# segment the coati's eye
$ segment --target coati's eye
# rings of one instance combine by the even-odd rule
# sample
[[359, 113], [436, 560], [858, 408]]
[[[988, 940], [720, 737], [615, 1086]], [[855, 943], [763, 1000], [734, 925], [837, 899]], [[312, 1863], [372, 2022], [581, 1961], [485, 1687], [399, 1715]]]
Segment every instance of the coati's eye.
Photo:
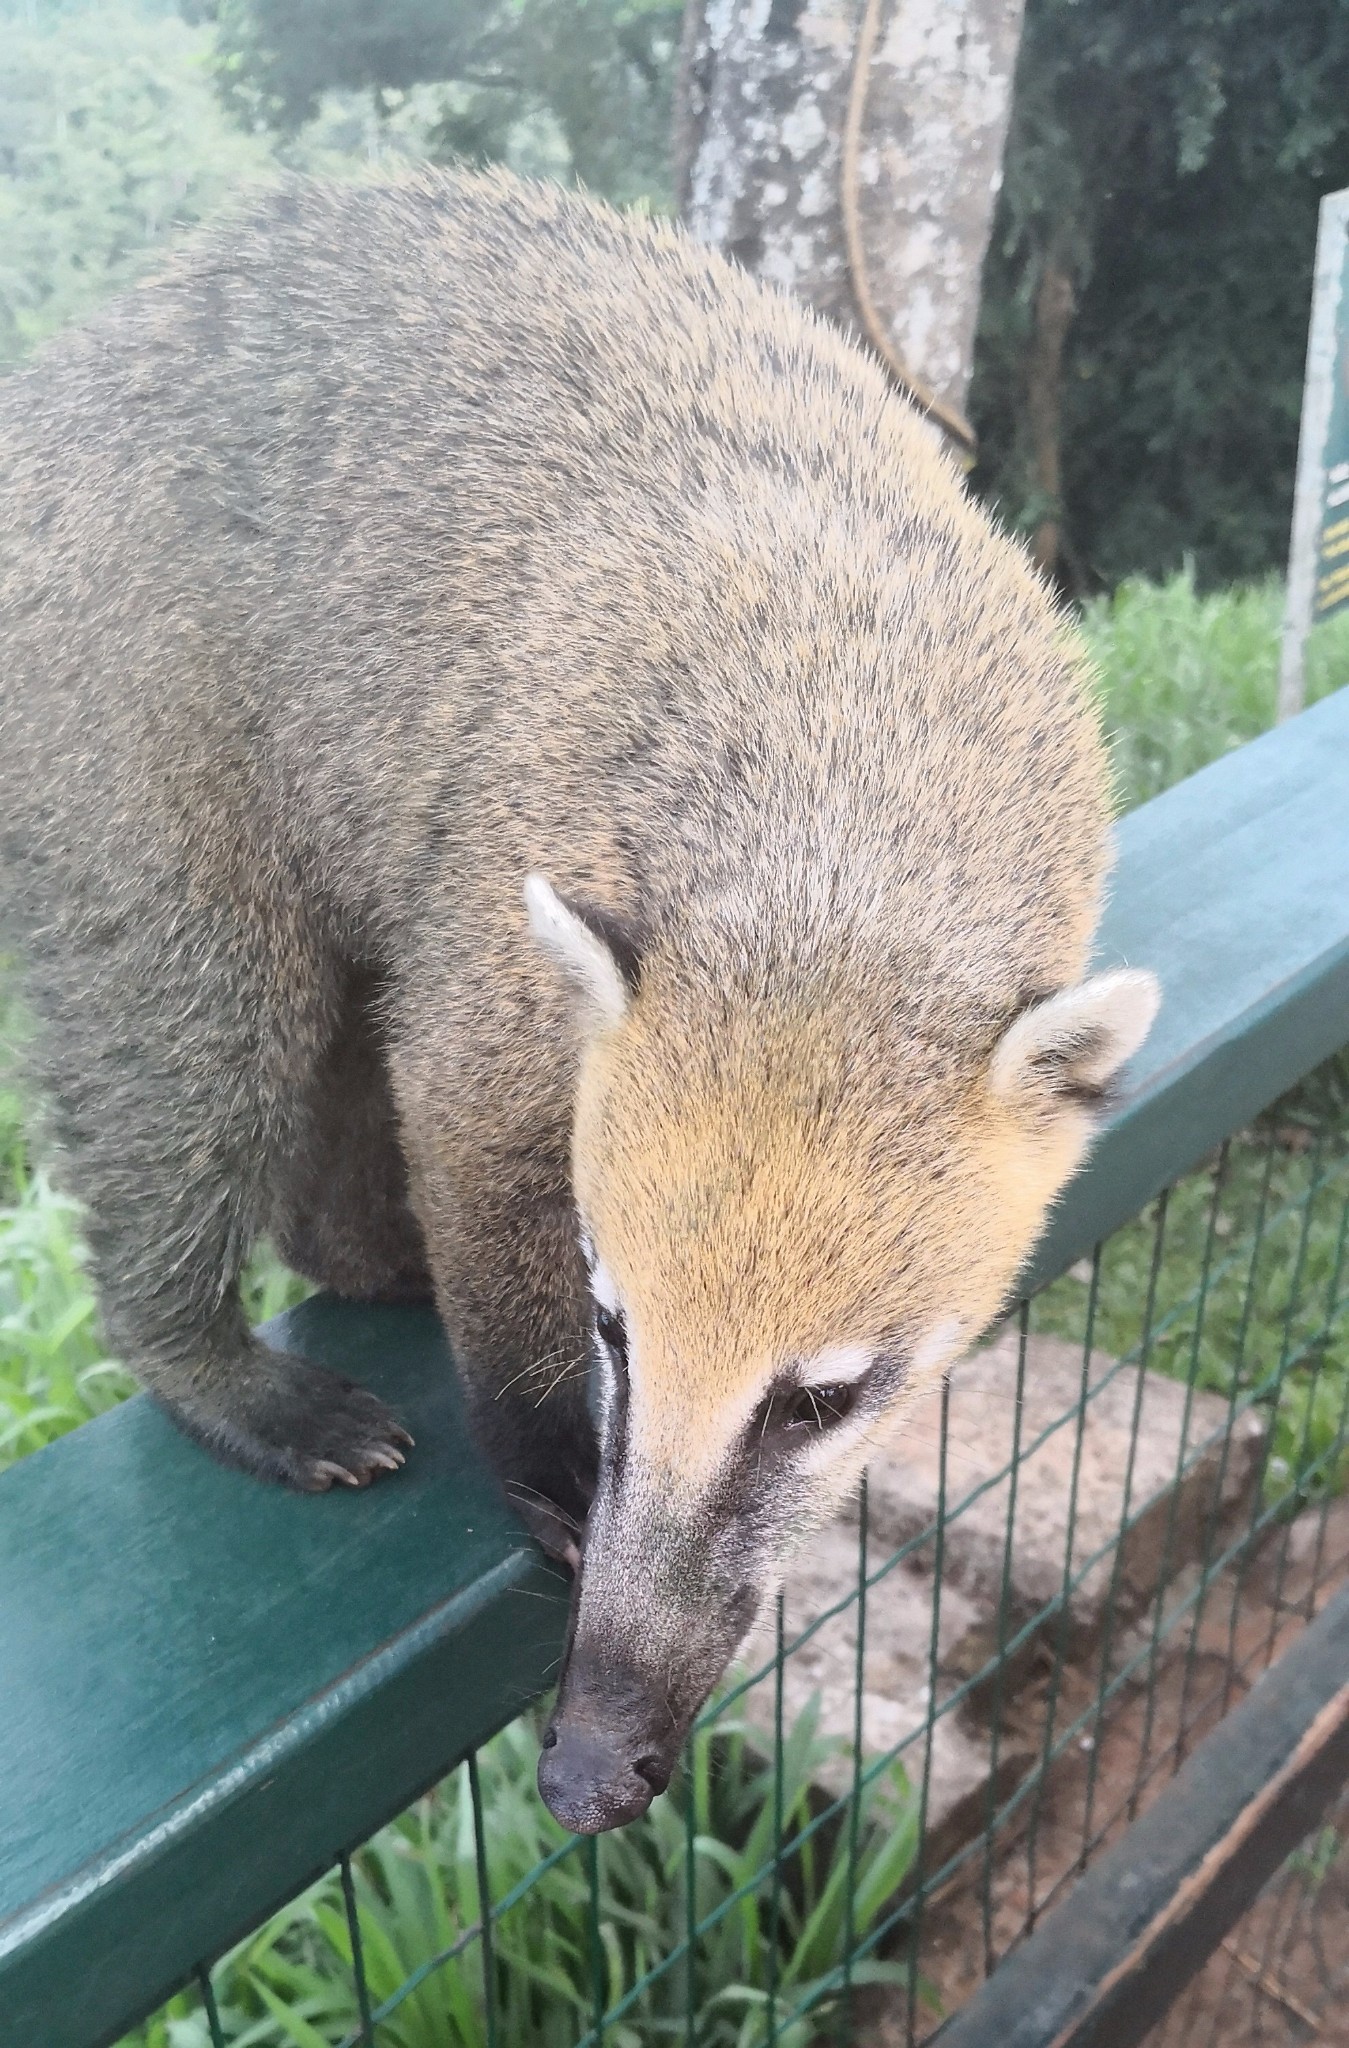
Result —
[[619, 1366], [625, 1370], [627, 1366], [627, 1332], [622, 1315], [601, 1304], [596, 1310], [595, 1325], [597, 1334]]
[[852, 1383], [844, 1383], [804, 1387], [792, 1397], [784, 1417], [784, 1427], [793, 1430], [809, 1430], [815, 1433], [823, 1432], [843, 1420], [853, 1408], [857, 1389]]

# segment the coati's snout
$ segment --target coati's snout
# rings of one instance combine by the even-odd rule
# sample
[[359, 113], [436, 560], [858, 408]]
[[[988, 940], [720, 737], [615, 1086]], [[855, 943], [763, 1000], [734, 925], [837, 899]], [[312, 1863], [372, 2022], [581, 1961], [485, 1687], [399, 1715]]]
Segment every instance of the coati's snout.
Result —
[[617, 1732], [606, 1715], [590, 1725], [573, 1716], [555, 1719], [545, 1735], [538, 1770], [539, 1789], [545, 1804], [561, 1824], [577, 1834], [596, 1834], [622, 1826], [644, 1814], [653, 1796], [666, 1788], [677, 1749], [665, 1744], [660, 1751], [646, 1750], [634, 1759], [629, 1754], [641, 1737], [623, 1728]]
[[758, 1560], [750, 1534], [710, 1501], [695, 1503], [691, 1514], [644, 1487], [633, 1487], [611, 1469], [605, 1474], [586, 1534], [570, 1642], [539, 1763], [538, 1780], [543, 1801], [563, 1826], [588, 1835], [618, 1827], [640, 1816], [672, 1777], [689, 1728], [756, 1616]]
[[[655, 1673], [642, 1674], [615, 1660], [593, 1641], [573, 1644], [552, 1718], [544, 1736], [538, 1769], [539, 1790], [547, 1807], [564, 1826], [579, 1834], [594, 1834], [622, 1826], [644, 1813], [655, 1795], [667, 1789], [694, 1709], [678, 1714]], [[708, 1676], [706, 1691], [710, 1691], [717, 1673]]]

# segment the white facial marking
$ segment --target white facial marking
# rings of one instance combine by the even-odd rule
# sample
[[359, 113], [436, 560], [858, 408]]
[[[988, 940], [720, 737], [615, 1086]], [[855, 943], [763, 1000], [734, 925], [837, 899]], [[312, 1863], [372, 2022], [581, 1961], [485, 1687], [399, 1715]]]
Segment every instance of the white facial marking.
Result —
[[[601, 1419], [607, 1433], [618, 1402], [618, 1367], [607, 1344], [597, 1338], [595, 1349], [600, 1365], [600, 1397]], [[619, 1290], [603, 1259], [594, 1257], [590, 1275], [592, 1296], [597, 1307], [621, 1317], [623, 1312]], [[625, 1348], [628, 1387], [632, 1392], [636, 1389], [635, 1346], [629, 1331]]]
[[963, 1349], [965, 1334], [961, 1320], [951, 1317], [934, 1326], [922, 1335], [914, 1346], [911, 1354], [909, 1380], [914, 1387], [933, 1377]]
[[856, 1384], [872, 1366], [873, 1354], [867, 1347], [860, 1345], [840, 1345], [826, 1348], [802, 1365], [800, 1376], [802, 1386]]
[[602, 1259], [595, 1259], [591, 1269], [591, 1287], [596, 1302], [614, 1314], [622, 1313], [617, 1287]]

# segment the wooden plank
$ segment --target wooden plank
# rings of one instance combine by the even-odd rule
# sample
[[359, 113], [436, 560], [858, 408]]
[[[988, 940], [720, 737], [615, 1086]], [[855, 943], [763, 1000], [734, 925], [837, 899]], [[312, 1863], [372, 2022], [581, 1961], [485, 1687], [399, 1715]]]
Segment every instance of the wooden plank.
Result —
[[1013, 1952], [941, 2035], [942, 2048], [1137, 2048], [1284, 1861], [1329, 1809], [1349, 1773], [1349, 1588], [1345, 1588], [1189, 1759], [1165, 1793], [1092, 1868], [1025, 1946]]
[[448, 1352], [431, 1311], [364, 1309], [327, 1300], [310, 1303], [270, 1328], [276, 1338], [377, 1388], [407, 1421], [419, 1442], [405, 1472], [364, 1492], [301, 1497], [224, 1470], [195, 1450], [143, 1396], [17, 1465], [0, 1480], [0, 2039], [30, 2048], [78, 2048], [115, 2037], [170, 1992], [199, 1958], [212, 1956], [403, 1806], [534, 1697], [556, 1661], [565, 1621], [565, 1588], [536, 1556], [466, 1446]]
[[1097, 965], [1151, 966], [1163, 982], [1163, 1009], [1086, 1168], [1067, 1191], [1022, 1282], [1027, 1293], [1046, 1283], [1141, 1209], [1148, 1200], [1349, 1039], [1349, 695], [1348, 688], [1205, 769], [1123, 819], [1118, 828], [1118, 863], [1097, 949]]
[[[286, 1320], [275, 1336], [373, 1385], [400, 1408], [420, 1440], [405, 1474], [364, 1494], [298, 1499], [221, 1470], [180, 1439], [142, 1397], [0, 1476], [0, 2014], [23, 2048], [94, 2048], [153, 2007], [195, 1961], [222, 1948], [412, 1797], [547, 1685], [563, 1633], [564, 1597], [466, 1448], [447, 1351], [433, 1315], [316, 1301]], [[1103, 933], [1103, 958], [1156, 965], [1168, 990], [1157, 1032], [1090, 1168], [1070, 1193], [1036, 1266], [1041, 1277], [1060, 1269], [1349, 1035], [1349, 694], [1345, 692], [1124, 820], [1115, 896]]]

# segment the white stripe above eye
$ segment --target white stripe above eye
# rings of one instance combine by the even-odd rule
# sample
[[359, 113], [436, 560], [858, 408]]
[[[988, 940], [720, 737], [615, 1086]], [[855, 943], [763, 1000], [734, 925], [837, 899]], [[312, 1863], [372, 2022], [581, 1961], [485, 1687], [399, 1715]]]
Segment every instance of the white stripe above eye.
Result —
[[909, 1383], [916, 1387], [941, 1367], [951, 1362], [954, 1356], [965, 1347], [965, 1328], [958, 1318], [948, 1318], [924, 1332], [913, 1347], [909, 1365]]
[[802, 1363], [800, 1379], [802, 1386], [821, 1386], [835, 1384], [854, 1384], [866, 1374], [873, 1362], [873, 1353], [868, 1347], [861, 1345], [840, 1345], [829, 1347]]

